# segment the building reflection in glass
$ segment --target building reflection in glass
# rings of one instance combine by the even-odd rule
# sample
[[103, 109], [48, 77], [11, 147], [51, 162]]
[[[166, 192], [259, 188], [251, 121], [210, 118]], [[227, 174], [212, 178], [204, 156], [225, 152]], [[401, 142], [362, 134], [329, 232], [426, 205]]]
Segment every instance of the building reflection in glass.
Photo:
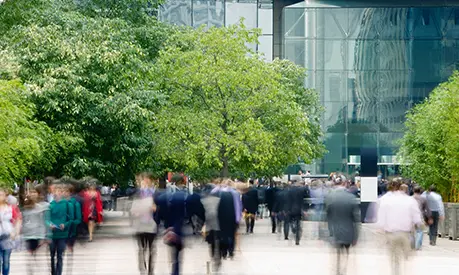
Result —
[[456, 68], [459, 60], [459, 8], [433, 7], [394, 8], [390, 7], [362, 8], [347, 8], [319, 6], [307, 6], [303, 3], [287, 7], [284, 11], [284, 57], [306, 67], [309, 72], [306, 82], [307, 86], [317, 89], [320, 93], [322, 102], [326, 109], [322, 122], [325, 133], [325, 142], [329, 152], [316, 166], [315, 173], [329, 173], [337, 170], [351, 172], [355, 171], [351, 158], [360, 155], [360, 147], [377, 147], [382, 171], [397, 171], [393, 164], [397, 148], [397, 141], [403, 134], [403, 125], [406, 111], [422, 100], [440, 83], [446, 80]]

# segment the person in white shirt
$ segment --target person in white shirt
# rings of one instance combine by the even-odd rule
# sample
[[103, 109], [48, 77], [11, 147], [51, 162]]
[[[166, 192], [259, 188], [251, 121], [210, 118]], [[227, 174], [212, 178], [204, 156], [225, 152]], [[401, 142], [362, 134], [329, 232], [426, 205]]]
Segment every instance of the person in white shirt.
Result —
[[411, 250], [410, 236], [413, 229], [417, 226], [422, 226], [421, 214], [417, 203], [415, 199], [407, 195], [401, 191], [401, 180], [395, 180], [390, 183], [391, 192], [380, 198], [377, 220], [377, 224], [380, 229], [384, 231], [387, 238], [389, 249], [392, 273], [392, 275], [397, 275], [401, 274], [400, 262], [403, 258], [407, 259]]

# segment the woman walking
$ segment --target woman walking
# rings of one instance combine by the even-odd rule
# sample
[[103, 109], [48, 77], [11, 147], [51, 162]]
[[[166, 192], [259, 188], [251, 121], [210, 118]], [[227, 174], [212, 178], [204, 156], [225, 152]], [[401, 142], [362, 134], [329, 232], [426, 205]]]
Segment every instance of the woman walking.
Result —
[[29, 275], [34, 274], [34, 268], [35, 270], [37, 265], [36, 258], [36, 253], [40, 246], [45, 243], [48, 231], [46, 225], [46, 220], [48, 219], [49, 211], [49, 205], [46, 203], [40, 203], [39, 191], [35, 189], [30, 190], [24, 201], [22, 236], [26, 243], [26, 247], [31, 256], [31, 260], [28, 262], [27, 269]]
[[94, 183], [89, 185], [88, 190], [84, 192], [83, 197], [83, 221], [88, 225], [89, 237], [89, 242], [93, 242], [93, 234], [95, 227], [95, 225], [103, 222], [103, 208], [102, 203], [101, 196]]
[[0, 256], [2, 275], [8, 275], [10, 270], [10, 257], [12, 250], [13, 244], [16, 238], [19, 234], [21, 225], [20, 214], [14, 206], [8, 205], [7, 198], [7, 194], [6, 189], [0, 188]]

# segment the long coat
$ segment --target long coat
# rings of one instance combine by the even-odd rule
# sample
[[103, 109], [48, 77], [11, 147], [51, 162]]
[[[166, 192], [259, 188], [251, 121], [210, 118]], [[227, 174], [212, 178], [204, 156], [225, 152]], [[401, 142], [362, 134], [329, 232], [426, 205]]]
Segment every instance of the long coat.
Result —
[[[89, 222], [89, 217], [91, 213], [91, 209], [90, 207], [92, 203], [92, 197], [90, 196], [88, 191], [87, 191], [83, 193], [83, 220], [84, 224]], [[97, 214], [97, 220], [96, 222], [100, 223], [103, 221], [103, 217], [102, 213], [103, 211], [103, 207], [100, 193], [97, 190], [97, 194], [95, 200], [95, 206]]]
[[334, 243], [337, 244], [352, 245], [357, 241], [359, 228], [360, 216], [360, 210], [357, 202], [355, 196], [343, 189], [340, 188], [333, 191], [326, 197], [326, 207], [327, 219], [331, 236]]

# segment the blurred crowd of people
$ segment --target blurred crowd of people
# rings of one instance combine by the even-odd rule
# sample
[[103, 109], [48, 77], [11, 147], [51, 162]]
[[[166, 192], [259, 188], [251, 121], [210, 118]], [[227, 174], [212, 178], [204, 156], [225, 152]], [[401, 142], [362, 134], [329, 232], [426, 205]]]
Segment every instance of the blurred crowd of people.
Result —
[[75, 243], [79, 239], [92, 241], [95, 225], [103, 222], [103, 212], [101, 196], [97, 188], [97, 180], [80, 181], [69, 179], [62, 179], [46, 178], [43, 183], [27, 184], [22, 192], [18, 192], [18, 199], [5, 189], [0, 189], [0, 255], [3, 275], [9, 275], [10, 256], [13, 250], [24, 244], [31, 257], [27, 269], [28, 274], [35, 274], [37, 266], [36, 256], [39, 249], [48, 249], [50, 258], [50, 269], [52, 275], [61, 275], [63, 268], [63, 259], [65, 251], [69, 251], [69, 256], [72, 257]]
[[[339, 174], [333, 174], [325, 180], [305, 178], [283, 184], [264, 180], [241, 181], [228, 179], [215, 179], [209, 184], [197, 186], [191, 191], [184, 176], [175, 175], [172, 182], [158, 181], [149, 172], [136, 175], [135, 185], [130, 185], [123, 195], [128, 195], [130, 220], [138, 246], [138, 266], [140, 274], [150, 275], [154, 274], [157, 240], [161, 236], [162, 241], [170, 248], [172, 261], [171, 274], [178, 275], [181, 269], [180, 260], [187, 236], [203, 237], [208, 244], [213, 271], [220, 270], [223, 260], [234, 258], [240, 240], [238, 232], [244, 232], [249, 236], [255, 232], [257, 219], [269, 216], [273, 233], [287, 240], [292, 236], [296, 245], [300, 245], [303, 233], [302, 226], [304, 219], [318, 221], [318, 238], [332, 244], [337, 253], [337, 275], [345, 274], [347, 258], [351, 247], [357, 244], [360, 229], [361, 209], [359, 204], [360, 184]], [[104, 210], [117, 210], [117, 199], [123, 192], [116, 186], [99, 186], [94, 179], [82, 180], [46, 178], [42, 184], [29, 185], [19, 196], [19, 201], [6, 190], [0, 189], [0, 257], [3, 275], [8, 275], [10, 255], [17, 245], [18, 235], [22, 238], [31, 257], [28, 268], [29, 274], [34, 274], [36, 253], [40, 249], [48, 248], [52, 275], [62, 275], [64, 251], [71, 260], [76, 242], [80, 240], [93, 242], [95, 226], [103, 222]], [[444, 219], [444, 210], [441, 196], [437, 193], [433, 185], [427, 192], [415, 184], [407, 183], [400, 178], [389, 181], [380, 180], [378, 184], [379, 200], [370, 206], [365, 219], [374, 221], [387, 238], [394, 275], [400, 274], [400, 261], [414, 249], [421, 249], [425, 225], [430, 227], [430, 244], [435, 246], [439, 220]]]

